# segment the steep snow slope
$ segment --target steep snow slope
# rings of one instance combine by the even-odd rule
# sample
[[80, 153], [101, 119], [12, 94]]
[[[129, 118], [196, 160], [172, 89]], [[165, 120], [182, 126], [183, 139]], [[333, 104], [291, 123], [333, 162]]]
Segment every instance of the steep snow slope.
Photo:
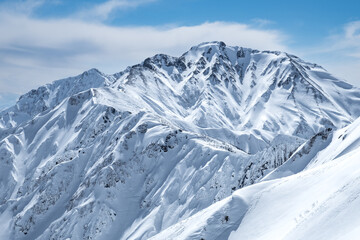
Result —
[[[0, 113], [1, 122], [0, 135], [0, 218], [2, 226], [0, 236], [16, 239], [64, 239], [68, 238], [113, 239], [146, 239], [159, 233], [166, 234], [180, 224], [202, 214], [211, 217], [212, 213], [207, 212], [208, 207], [214, 212], [221, 211], [227, 203], [234, 213], [246, 211], [242, 208], [236, 209], [238, 200], [245, 206], [251, 202], [250, 193], [249, 200], [226, 198], [238, 189], [258, 182], [262, 179], [272, 179], [297, 173], [308, 166], [303, 164], [302, 155], [311, 156], [307, 163], [322, 165], [320, 160], [316, 163], [310, 162], [316, 154], [313, 144], [326, 148], [332, 130], [347, 125], [360, 115], [360, 99], [359, 90], [334, 78], [319, 66], [305, 62], [291, 55], [279, 52], [260, 51], [236, 47], [229, 47], [221, 42], [199, 44], [178, 58], [162, 55], [157, 55], [114, 75], [105, 75], [96, 70], [91, 70], [77, 77], [60, 80], [30, 92], [21, 97], [15, 106]], [[245, 191], [258, 192], [273, 181], [253, 185]], [[227, 237], [238, 225], [233, 224], [225, 231], [217, 231]], [[225, 223], [232, 222], [234, 218], [219, 220]], [[223, 227], [218, 225], [210, 232]]]
[[[318, 154], [306, 167], [306, 171], [289, 178], [282, 179], [271, 184], [271, 189], [266, 190], [246, 214], [240, 226], [230, 239], [253, 238], [253, 239], [266, 238], [271, 239], [275, 237], [285, 239], [356, 239], [360, 232], [360, 220], [356, 213], [360, 210], [360, 192], [359, 181], [360, 167], [359, 162], [360, 150], [360, 118], [350, 127], [335, 133], [329, 146]], [[250, 228], [256, 222], [258, 229]], [[348, 138], [342, 139], [345, 133]]]
[[128, 68], [116, 82], [113, 86], [136, 97], [144, 106], [148, 106], [161, 115], [167, 118], [172, 117], [174, 122], [183, 128], [227, 142], [249, 153], [253, 154], [267, 146], [272, 139], [279, 134], [298, 136], [306, 139], [318, 132], [329, 127], [344, 127], [360, 114], [360, 95], [358, 89], [336, 79], [318, 65], [307, 63], [294, 56], [285, 53], [253, 50], [237, 47], [227, 47], [223, 42], [201, 44], [192, 48], [180, 58], [158, 55], [147, 59], [141, 64]]
[[[238, 188], [251, 184], [263, 175], [264, 164], [257, 163], [257, 157], [250, 156], [226, 143], [176, 128], [166, 120], [143, 111], [129, 112], [129, 106], [120, 93], [110, 89], [92, 89], [75, 95], [64, 101], [52, 111], [37, 116], [33, 121], [2, 141], [0, 150], [3, 154], [5, 162], [1, 190], [4, 209], [14, 209], [14, 222], [8, 219], [14, 226], [13, 234], [17, 239], [38, 237], [45, 230], [41, 237], [45, 239], [52, 237], [59, 238], [72, 236], [81, 238], [101, 236], [111, 238], [122, 235], [126, 229], [130, 227], [123, 237], [132, 237], [138, 235], [145, 238], [207, 206], [229, 195]], [[273, 164], [283, 161], [287, 152], [268, 149], [263, 154]], [[283, 148], [294, 149], [301, 143], [298, 139], [289, 140], [281, 145]], [[138, 223], [132, 221], [139, 218], [145, 218]], [[108, 230], [110, 235], [101, 235]]]
[[[360, 189], [359, 184], [360, 164], [359, 160], [360, 152], [360, 119], [359, 119], [349, 126], [334, 133], [325, 132], [307, 143], [284, 164], [279, 168], [283, 172], [291, 172], [301, 165], [301, 170], [297, 174], [282, 178], [278, 175], [271, 180], [266, 176], [261, 182], [241, 189], [235, 192], [229, 197], [168, 228], [150, 239], [267, 239], [356, 239], [360, 233], [360, 219], [357, 214], [360, 209]], [[313, 151], [318, 153], [309, 162], [308, 160]], [[270, 172], [269, 176], [275, 174]], [[279, 172], [277, 168], [274, 172]]]

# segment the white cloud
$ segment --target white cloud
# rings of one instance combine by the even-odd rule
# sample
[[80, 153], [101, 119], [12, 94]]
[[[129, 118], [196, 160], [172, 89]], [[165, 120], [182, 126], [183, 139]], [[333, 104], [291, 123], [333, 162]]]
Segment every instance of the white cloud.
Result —
[[340, 52], [345, 55], [351, 56], [355, 57], [360, 58], [360, 21], [355, 21], [349, 23], [345, 25], [340, 33], [329, 36], [327, 40], [328, 41], [330, 46], [326, 46], [326, 48], [321, 49], [325, 52], [336, 52], [334, 51]]
[[7, 0], [0, 3], [0, 11], [3, 12], [21, 14], [29, 15], [33, 13], [36, 9], [43, 5], [47, 2], [52, 1], [56, 1], [54, 0], [21, 0], [23, 1], [17, 0]]
[[275, 22], [272, 21], [267, 19], [255, 18], [256, 19], [252, 19], [251, 21], [255, 26], [262, 27], [268, 26], [275, 23]]
[[334, 73], [334, 75], [348, 81], [354, 85], [360, 87], [360, 21], [355, 21], [347, 24], [343, 27], [339, 33], [331, 35], [324, 39], [324, 41], [321, 46], [318, 46], [311, 48], [306, 49], [303, 54], [305, 57], [310, 58], [327, 68], [329, 72]]
[[146, 26], [142, 27], [111, 27], [104, 24], [71, 19], [45, 20], [34, 19], [26, 15], [4, 14], [0, 14], [0, 30], [8, 34], [0, 34], [0, 89], [4, 91], [20, 93], [56, 79], [76, 74], [93, 67], [108, 73], [113, 73], [123, 70], [126, 66], [138, 63], [148, 57], [158, 53], [164, 53], [176, 56], [180, 55], [191, 47], [205, 41], [221, 40], [230, 45], [236, 45], [260, 49], [287, 50], [285, 43], [286, 36], [281, 32], [274, 30], [260, 30], [244, 24], [223, 22], [211, 22], [193, 26], [153, 27]]
[[344, 37], [341, 36], [337, 38], [339, 39], [338, 44], [334, 45], [337, 47], [344, 50], [348, 50], [349, 57], [350, 56], [355, 57], [360, 59], [360, 21], [356, 21], [350, 23], [345, 26], [344, 33], [345, 31]]
[[109, 18], [110, 14], [117, 10], [133, 8], [135, 8], [141, 5], [157, 1], [155, 0], [109, 0], [105, 2], [97, 5], [96, 5], [88, 10], [84, 10], [76, 14], [77, 19], [78, 18], [85, 19], [95, 21], [93, 20], [102, 21], [106, 20]]

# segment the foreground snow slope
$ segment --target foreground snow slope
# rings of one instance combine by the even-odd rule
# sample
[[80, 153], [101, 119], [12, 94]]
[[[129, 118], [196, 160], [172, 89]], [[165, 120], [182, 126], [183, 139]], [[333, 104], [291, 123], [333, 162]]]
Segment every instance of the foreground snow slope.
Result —
[[[262, 238], [267, 239], [279, 238], [286, 239], [356, 239], [360, 233], [360, 219], [357, 214], [360, 209], [360, 158], [360, 119], [351, 126], [334, 134], [331, 144], [317, 155], [307, 166], [305, 171], [291, 177], [276, 181], [256, 197], [256, 201], [245, 216], [236, 232], [231, 235], [230, 239], [238, 239], [247, 238], [258, 239]], [[253, 224], [257, 224], [257, 229], [252, 228]]]
[[[205, 234], [207, 239], [225, 238], [245, 220], [258, 196], [273, 184], [280, 183], [279, 177], [289, 176], [295, 179], [302, 174], [304, 169], [319, 168], [328, 164], [326, 158], [320, 156], [333, 141], [333, 131], [349, 124], [360, 115], [360, 94], [358, 89], [333, 77], [318, 65], [309, 63], [286, 53], [254, 50], [227, 46], [220, 41], [195, 46], [178, 58], [160, 54], [148, 59], [117, 74], [105, 75], [94, 69], [75, 77], [56, 81], [21, 96], [16, 105], [0, 113], [0, 237], [6, 239], [147, 239], [151, 237], [160, 239], [183, 238]], [[356, 142], [350, 147], [330, 151], [332, 158], [340, 158], [357, 148]], [[337, 140], [345, 145], [351, 130]], [[225, 211], [230, 211], [225, 219]]]
[[[295, 163], [298, 167], [301, 163], [305, 169], [292, 176], [270, 180], [265, 179], [259, 183], [246, 187], [235, 192], [229, 197], [166, 229], [151, 239], [274, 239], [357, 239], [360, 233], [360, 219], [357, 214], [360, 209], [360, 163], [359, 159], [360, 153], [360, 118], [355, 123], [334, 133], [325, 133], [322, 138], [315, 139], [311, 146], [311, 151], [293, 160], [289, 159], [287, 164], [282, 165], [282, 171], [290, 171]], [[314, 150], [318, 150], [318, 154], [310, 161], [306, 161], [309, 153]], [[329, 140], [324, 149], [319, 151], [319, 147], [323, 145], [327, 138]]]

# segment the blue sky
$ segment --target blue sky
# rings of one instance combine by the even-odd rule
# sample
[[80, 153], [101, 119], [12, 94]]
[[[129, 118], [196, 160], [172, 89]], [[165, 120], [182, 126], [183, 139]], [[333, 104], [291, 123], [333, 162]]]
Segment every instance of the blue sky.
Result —
[[245, 1], [241, 0], [235, 1], [175, 0], [171, 1], [159, 0], [95, 0], [91, 1], [31, 0], [0, 1], [0, 31], [5, 34], [0, 35], [0, 101], [5, 94], [20, 94], [45, 83], [61, 78], [78, 74], [94, 66], [105, 73], [119, 72], [127, 66], [138, 63], [147, 57], [159, 52], [178, 56], [194, 45], [203, 41], [222, 40], [229, 45], [239, 45], [263, 50], [267, 49], [287, 51], [299, 56], [308, 61], [317, 63], [323, 66], [336, 76], [344, 79], [360, 87], [360, 21], [360, 1], [322, 1], [288, 1], [279, 0], [267, 1]]
[[[221, 1], [209, 0], [159, 0], [157, 1], [139, 1], [139, 5], [120, 8], [122, 7], [114, 8], [113, 10], [103, 22], [110, 25], [117, 26], [134, 26], [138, 25], [142, 26], [147, 25], [158, 26], [169, 25], [186, 26], [201, 24], [205, 22], [213, 22], [217, 21], [232, 22], [236, 22], [254, 25], [272, 27], [283, 31], [294, 37], [292, 44], [296, 46], [300, 45], [303, 46], [312, 45], [316, 42], [322, 41], [325, 36], [342, 30], [344, 24], [351, 22], [360, 20], [360, 1], [352, 0], [348, 1], [316, 0], [289, 1], [289, 0], [262, 1], [236, 0]], [[89, 1], [80, 0], [76, 1], [48, 1], [34, 11], [33, 16], [45, 19], [50, 18], [61, 18], [70, 16], [87, 8], [91, 8], [105, 2], [104, 0], [97, 0]]]

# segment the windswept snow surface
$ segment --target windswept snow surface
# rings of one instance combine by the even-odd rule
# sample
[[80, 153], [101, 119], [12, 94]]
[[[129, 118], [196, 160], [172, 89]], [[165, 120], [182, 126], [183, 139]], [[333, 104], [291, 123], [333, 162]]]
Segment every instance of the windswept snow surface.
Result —
[[[232, 240], [243, 239], [352, 239], [357, 239], [360, 233], [360, 219], [358, 215], [360, 208], [360, 118], [348, 127], [332, 133], [323, 133], [321, 138], [317, 137], [302, 146], [297, 153], [278, 169], [271, 173], [260, 182], [236, 191], [231, 196], [224, 199], [164, 230], [150, 239], [228, 239]], [[301, 165], [302, 170], [288, 177], [279, 177], [279, 172], [293, 172]], [[319, 153], [308, 162], [308, 159], [314, 150]], [[266, 179], [277, 171], [278, 178], [272, 176], [272, 180]], [[304, 152], [304, 148], [308, 148], [310, 152]], [[327, 146], [323, 147], [324, 142]]]
[[[350, 207], [356, 208], [356, 153], [360, 141], [357, 135], [360, 111], [360, 90], [335, 78], [318, 65], [309, 63], [287, 53], [255, 50], [238, 47], [230, 47], [221, 42], [209, 42], [193, 47], [179, 58], [160, 54], [112, 75], [105, 75], [94, 68], [78, 76], [56, 81], [21, 96], [15, 106], [0, 112], [0, 237], [7, 239], [217, 239], [235, 238], [256, 239], [309, 238], [313, 228], [319, 239], [325, 236], [320, 225], [331, 228], [333, 238], [338, 234], [351, 234], [347, 229], [355, 231], [356, 217], [354, 211], [345, 216]], [[336, 229], [333, 222], [323, 220], [329, 216], [345, 224], [341, 230]]]

